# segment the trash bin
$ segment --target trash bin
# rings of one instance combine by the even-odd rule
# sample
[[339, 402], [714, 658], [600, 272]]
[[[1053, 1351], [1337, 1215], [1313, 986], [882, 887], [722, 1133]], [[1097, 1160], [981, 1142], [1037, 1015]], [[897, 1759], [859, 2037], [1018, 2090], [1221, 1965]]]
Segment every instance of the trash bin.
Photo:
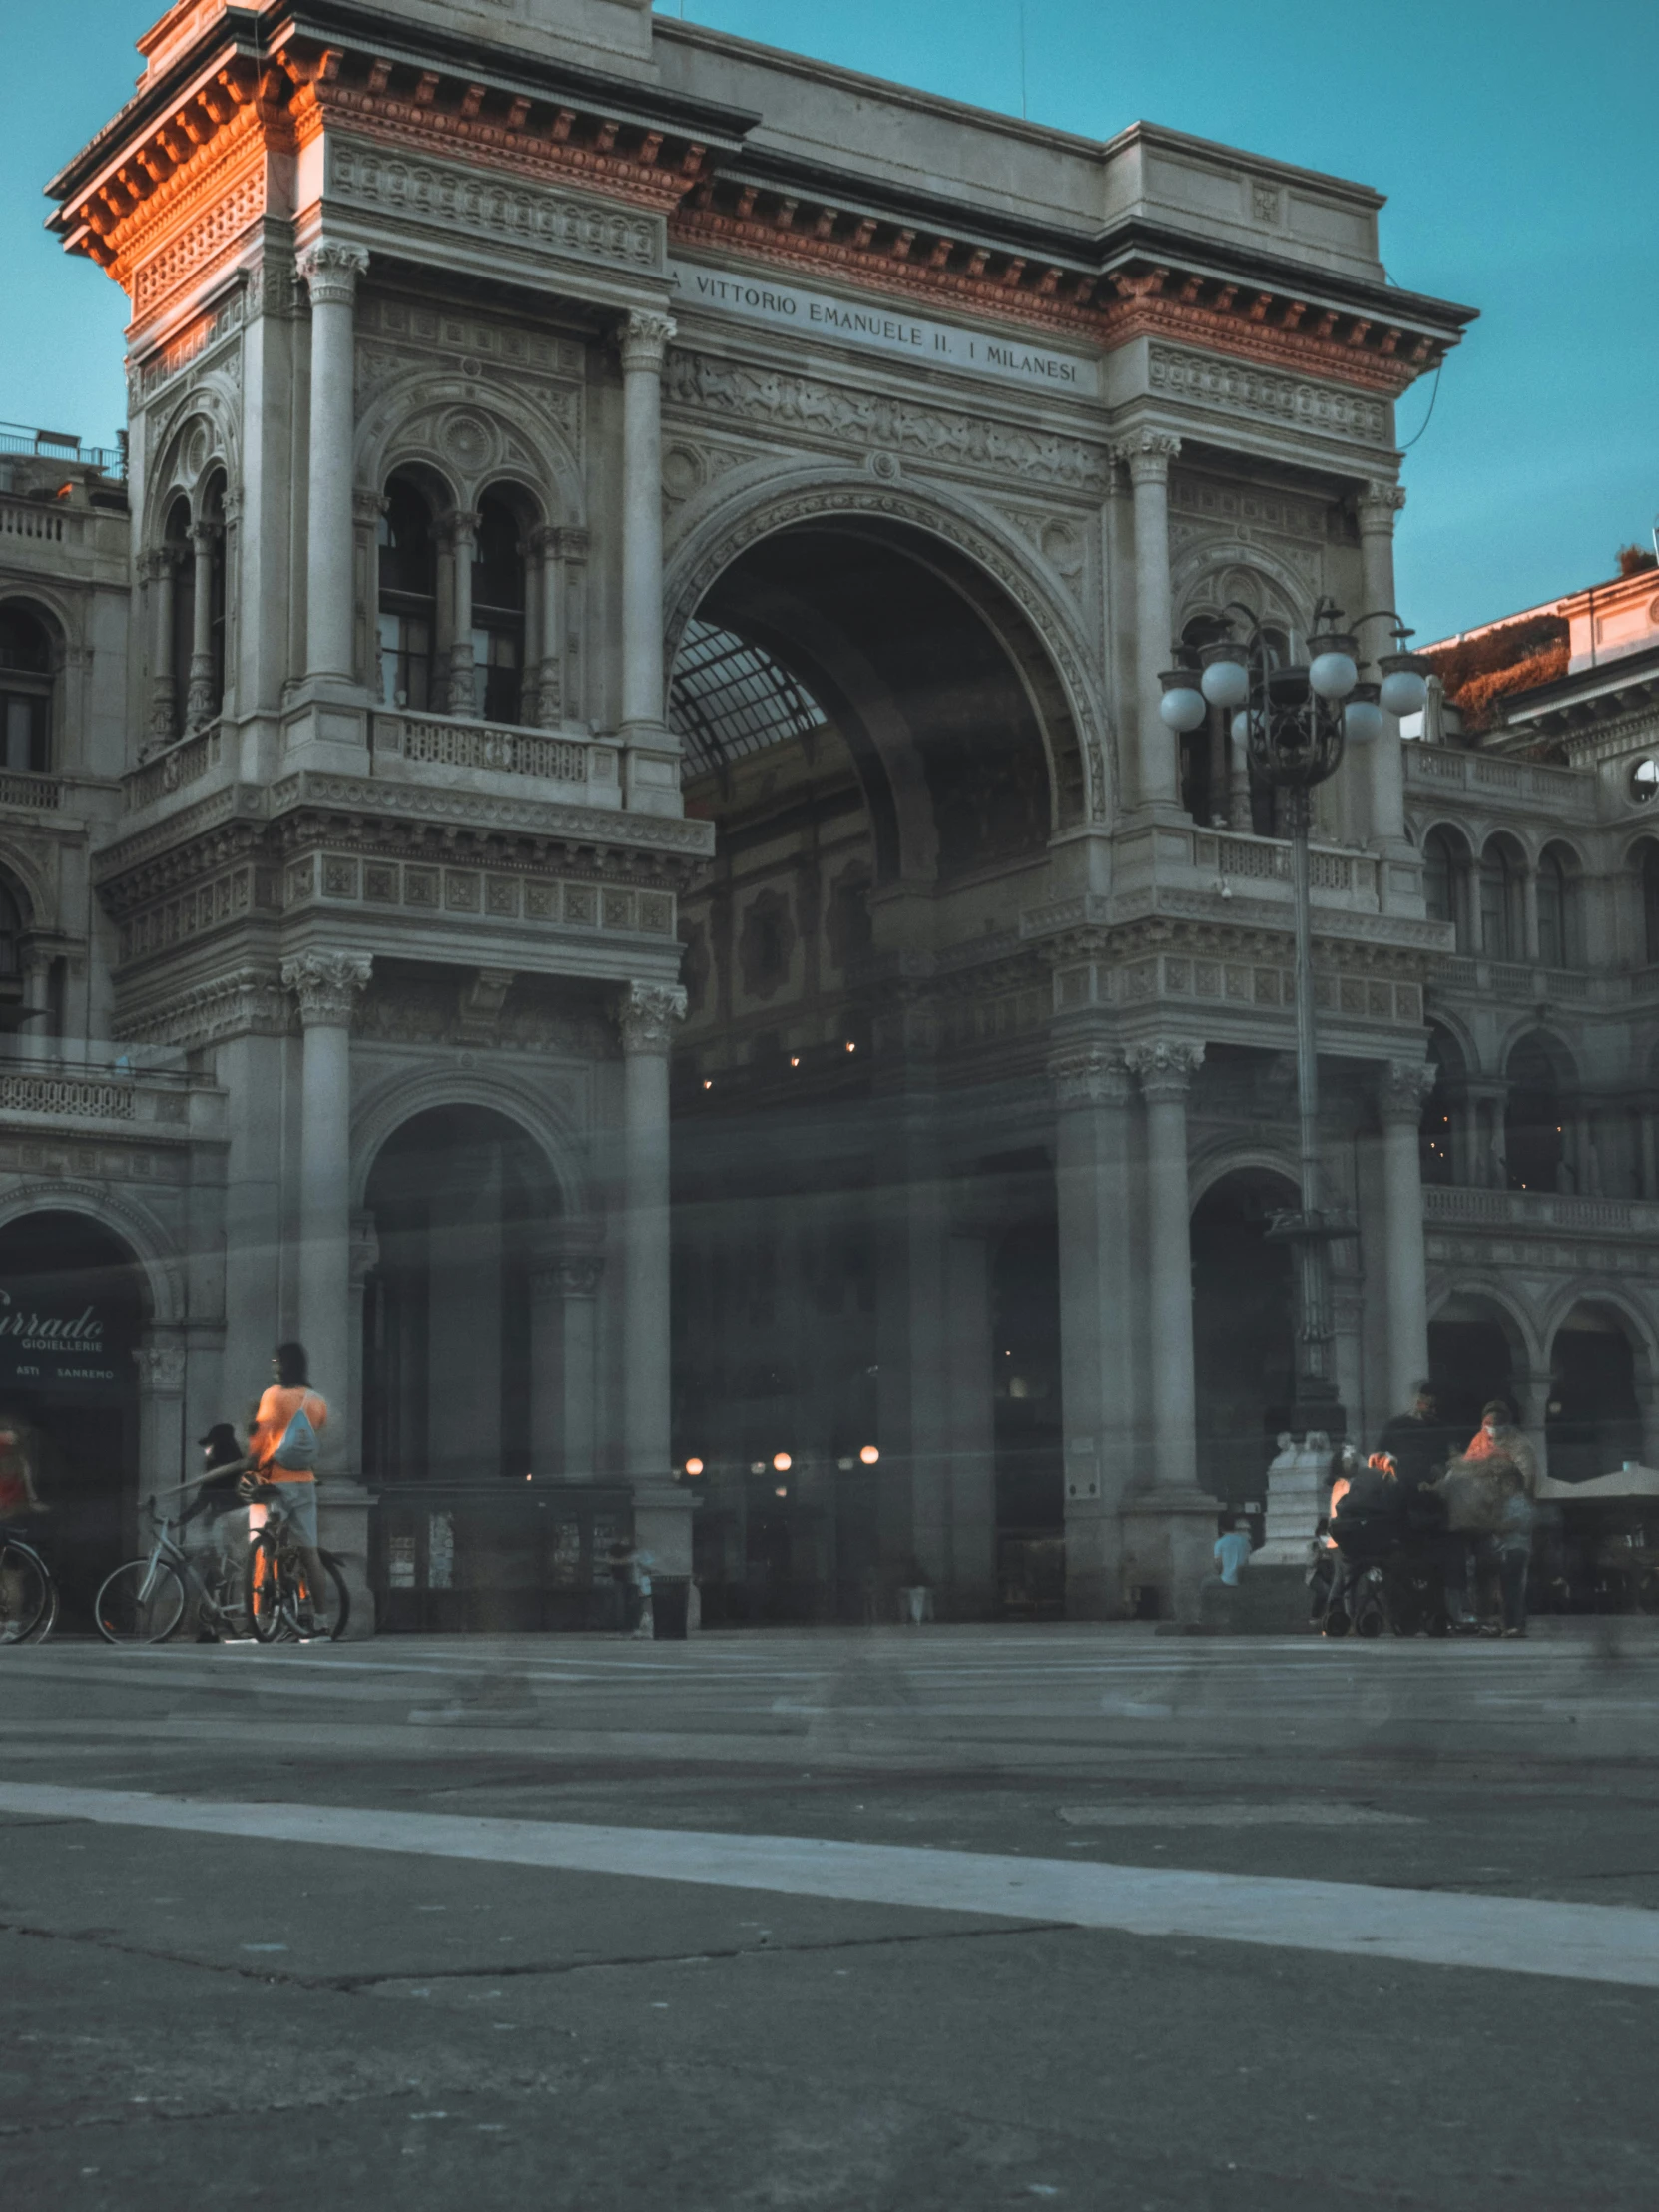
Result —
[[653, 1572], [651, 1600], [655, 1640], [686, 1640], [688, 1633], [688, 1609], [690, 1589], [690, 1576], [667, 1576]]

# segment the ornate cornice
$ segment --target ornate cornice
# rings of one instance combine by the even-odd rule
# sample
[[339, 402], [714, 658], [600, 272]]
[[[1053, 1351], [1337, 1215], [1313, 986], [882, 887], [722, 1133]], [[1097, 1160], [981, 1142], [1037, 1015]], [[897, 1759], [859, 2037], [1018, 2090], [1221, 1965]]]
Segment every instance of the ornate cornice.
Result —
[[288, 1001], [273, 972], [248, 965], [127, 1011], [113, 1027], [121, 1041], [163, 1043], [185, 1049], [211, 1045], [244, 1034], [283, 1035], [291, 1025]]
[[1392, 396], [1401, 392], [1457, 338], [1322, 303], [1305, 292], [1231, 282], [1204, 271], [1134, 255], [1108, 275], [921, 227], [731, 179], [709, 177], [670, 218], [670, 242], [773, 268], [787, 268], [937, 307], [950, 305], [971, 316], [1033, 327], [1111, 351], [1139, 337], [1158, 337]]
[[616, 1003], [616, 1016], [625, 1054], [668, 1056], [679, 1024], [685, 1019], [688, 1005], [687, 991], [681, 986], [635, 981], [630, 982]]

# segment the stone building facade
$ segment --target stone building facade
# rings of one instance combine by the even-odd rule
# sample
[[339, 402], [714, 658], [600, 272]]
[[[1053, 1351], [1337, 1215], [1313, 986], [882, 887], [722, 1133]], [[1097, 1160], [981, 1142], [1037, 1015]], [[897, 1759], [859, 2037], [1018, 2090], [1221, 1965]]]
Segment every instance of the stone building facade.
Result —
[[[1284, 1266], [1262, 1232], [1295, 1180], [1287, 846], [1222, 723], [1178, 743], [1158, 717], [1159, 670], [1241, 604], [1293, 651], [1329, 595], [1382, 648], [1399, 505], [1393, 401], [1457, 341], [1470, 313], [1385, 280], [1373, 191], [1142, 125], [1098, 146], [656, 17], [639, 0], [401, 1], [283, 11], [183, 0], [145, 37], [139, 94], [52, 185], [58, 231], [130, 293], [128, 513], [110, 477], [0, 491], [0, 614], [31, 623], [50, 737], [0, 788], [0, 856], [30, 1016], [7, 1051], [0, 1228], [73, 1214], [131, 1309], [130, 1459], [157, 1473], [256, 1382], [275, 1335], [299, 1333], [339, 1403], [332, 1489], [546, 1480], [632, 1489], [637, 1526], [731, 1618], [855, 1613], [919, 1574], [955, 1614], [1060, 1604], [1081, 1618], [1185, 1601], [1221, 1495], [1259, 1497], [1289, 1364]], [[1572, 1099], [1648, 1157], [1633, 942], [1592, 973], [1629, 859], [1618, 771], [1403, 746], [1393, 725], [1322, 794], [1315, 872], [1331, 1192], [1357, 1219], [1338, 1264], [1343, 1384], [1352, 1423], [1375, 1428], [1427, 1362], [1431, 1309], [1476, 1333], [1490, 1305], [1521, 1390], [1548, 1373], [1551, 1317], [1618, 1314], [1645, 1389], [1653, 1340], [1636, 1195], [1511, 1197], [1471, 1169], [1522, 1024], [1572, 1055]], [[1429, 831], [1571, 845], [1576, 959], [1494, 973], [1457, 934]], [[1445, 1100], [1462, 1149], [1454, 1179], [1421, 1186]], [[1516, 1308], [1518, 1249], [1555, 1288]]]

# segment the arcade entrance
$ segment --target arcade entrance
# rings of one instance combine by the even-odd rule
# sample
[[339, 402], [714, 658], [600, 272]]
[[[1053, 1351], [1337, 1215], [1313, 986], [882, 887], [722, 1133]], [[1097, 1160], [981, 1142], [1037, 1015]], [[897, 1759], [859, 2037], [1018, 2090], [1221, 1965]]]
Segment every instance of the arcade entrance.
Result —
[[0, 1409], [24, 1430], [41, 1500], [49, 1509], [33, 1530], [61, 1582], [64, 1628], [90, 1629], [92, 1601], [101, 1580], [132, 1545], [131, 1513], [139, 1448], [137, 1354], [144, 1324], [142, 1271], [127, 1248], [99, 1226], [74, 1212], [50, 1211], [27, 1215], [0, 1229]]

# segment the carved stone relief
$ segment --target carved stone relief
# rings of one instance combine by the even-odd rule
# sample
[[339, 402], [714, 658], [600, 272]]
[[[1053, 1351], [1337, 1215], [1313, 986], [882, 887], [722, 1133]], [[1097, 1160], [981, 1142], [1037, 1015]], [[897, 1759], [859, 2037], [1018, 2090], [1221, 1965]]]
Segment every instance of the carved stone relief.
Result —
[[1241, 362], [1154, 343], [1149, 348], [1148, 383], [1154, 393], [1297, 430], [1318, 432], [1375, 447], [1388, 443], [1388, 409], [1384, 403], [1338, 386], [1318, 384]]

